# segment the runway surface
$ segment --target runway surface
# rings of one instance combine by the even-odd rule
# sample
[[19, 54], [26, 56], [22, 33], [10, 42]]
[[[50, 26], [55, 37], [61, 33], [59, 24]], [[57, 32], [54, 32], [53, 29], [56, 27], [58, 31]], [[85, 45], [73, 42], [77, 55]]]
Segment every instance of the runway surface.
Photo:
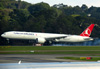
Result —
[[[75, 62], [78, 60], [74, 60], [66, 59], [68, 60], [64, 59], [57, 59], [57, 57], [64, 57], [68, 56], [66, 57], [70, 56], [69, 57], [74, 55], [55, 55], [57, 54], [53, 55], [45, 55], [41, 54], [43, 55], [38, 54], [40, 55], [36, 54], [38, 55], [33, 54], [35, 55], [31, 54], [19, 54], [21, 55], [17, 54], [5, 54], [3, 55], [4, 54], [0, 55], [0, 63], [16, 63], [21, 60], [22, 62], [27, 63], [40, 62]], [[76, 55], [76, 57], [77, 57], [77, 56]]]
[[43, 63], [20, 63], [22, 64], [14, 63], [0, 63], [0, 69], [100, 69], [100, 62], [50, 62], [46, 63], [47, 62]]
[[[18, 63], [18, 61], [20, 61], [21, 60], [23, 63], [34, 63], [34, 62], [80, 62], [79, 60], [70, 60], [70, 59], [59, 59], [57, 57], [73, 57], [74, 56], [74, 57], [92, 57], [92, 56], [79, 56], [79, 55], [68, 55], [68, 54], [63, 55], [63, 54], [51, 54], [51, 55], [43, 55], [43, 54], [41, 55], [41, 54], [2, 54], [2, 55], [0, 55], [0, 63]], [[98, 56], [95, 56], [95, 57], [98, 57]], [[82, 60], [81, 62], [83, 62]], [[94, 57], [94, 56], [93, 57]], [[100, 57], [100, 56], [99, 57]]]
[[5, 54], [3, 55], [4, 54], [0, 55], [0, 69], [100, 69], [100, 62], [84, 62], [86, 61], [82, 62], [84, 61], [71, 60], [67, 59], [68, 60], [64, 59], [58, 59], [55, 57], [67, 57], [65, 56], [69, 57], [73, 57], [71, 56], [78, 57], [80, 56], [76, 55], [56, 55], [58, 54], [52, 55], [45, 55], [41, 54], [43, 55], [37, 54], [39, 55], [33, 54], [35, 55], [31, 54], [19, 54], [21, 55], [17, 54]]

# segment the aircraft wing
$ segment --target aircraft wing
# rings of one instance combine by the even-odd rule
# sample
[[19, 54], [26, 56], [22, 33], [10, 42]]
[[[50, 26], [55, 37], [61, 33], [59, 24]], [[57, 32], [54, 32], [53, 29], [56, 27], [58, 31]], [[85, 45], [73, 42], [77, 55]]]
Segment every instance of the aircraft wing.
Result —
[[53, 40], [57, 39], [66, 38], [68, 36], [57, 36], [59, 37], [54, 37], [44, 38], [47, 40]]

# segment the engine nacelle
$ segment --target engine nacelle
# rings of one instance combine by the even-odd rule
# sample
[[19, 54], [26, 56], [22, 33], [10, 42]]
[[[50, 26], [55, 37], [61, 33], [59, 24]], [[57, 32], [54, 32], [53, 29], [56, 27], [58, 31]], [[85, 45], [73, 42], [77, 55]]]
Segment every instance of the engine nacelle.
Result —
[[45, 43], [46, 42], [45, 38], [36, 38], [36, 42], [39, 43]]

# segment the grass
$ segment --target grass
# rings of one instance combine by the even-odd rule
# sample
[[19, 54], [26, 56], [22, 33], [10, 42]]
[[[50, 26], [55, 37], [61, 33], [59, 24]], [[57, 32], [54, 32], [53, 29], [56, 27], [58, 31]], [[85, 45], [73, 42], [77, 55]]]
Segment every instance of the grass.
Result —
[[[100, 46], [43, 46], [39, 47], [31, 46], [0, 46], [0, 54], [68, 54], [83, 55], [89, 55], [94, 56], [92, 55], [96, 56], [100, 56]], [[34, 52], [30, 52], [34, 50], [36, 52], [32, 53]]]
[[96, 61], [100, 60], [100, 57], [92, 57], [92, 58], [88, 60], [89, 59], [85, 59], [88, 57], [84, 57], [82, 58], [84, 59], [80, 59], [83, 57], [58, 57], [58, 58], [63, 59], [68, 59], [75, 60], [88, 61]]
[[11, 50], [9, 51], [20, 50], [100, 50], [100, 46], [43, 46], [39, 47], [33, 46], [0, 46], [0, 50], [1, 50], [5, 51], [3, 50], [7, 51]]

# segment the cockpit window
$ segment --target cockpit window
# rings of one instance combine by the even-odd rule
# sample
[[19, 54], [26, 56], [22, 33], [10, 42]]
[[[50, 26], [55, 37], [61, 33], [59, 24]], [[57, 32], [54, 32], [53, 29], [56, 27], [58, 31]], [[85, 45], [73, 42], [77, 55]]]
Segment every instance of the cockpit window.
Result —
[[5, 35], [6, 35], [6, 33], [2, 34]]

